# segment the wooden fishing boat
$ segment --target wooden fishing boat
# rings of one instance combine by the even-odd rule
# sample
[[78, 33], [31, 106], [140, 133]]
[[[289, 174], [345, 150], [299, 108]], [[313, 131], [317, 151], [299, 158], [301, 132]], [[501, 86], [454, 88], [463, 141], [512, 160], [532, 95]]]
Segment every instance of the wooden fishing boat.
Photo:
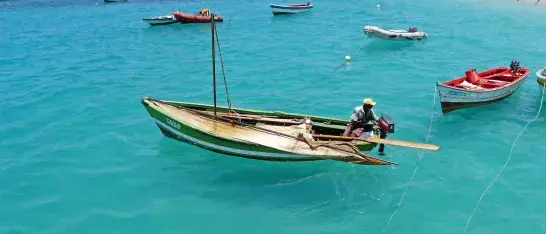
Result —
[[[180, 23], [209, 23], [211, 20], [211, 16], [194, 15], [181, 12], [174, 12], [173, 15]], [[223, 22], [223, 18], [220, 16], [215, 16], [213, 21], [219, 22]]]
[[270, 6], [274, 15], [291, 14], [306, 12], [311, 10], [314, 6], [309, 2], [308, 3], [292, 4], [283, 5], [281, 4], [270, 4]]
[[541, 69], [536, 73], [537, 79], [537, 83], [541, 86], [545, 86], [546, 84], [546, 67]]
[[518, 61], [512, 61], [510, 68], [506, 67], [500, 67], [484, 71], [478, 73], [475, 69], [470, 69], [465, 72], [465, 76], [441, 83], [436, 83], [440, 98], [443, 113], [448, 113], [455, 110], [470, 107], [488, 104], [500, 101], [508, 97], [518, 89], [524, 81], [528, 75], [530, 70], [527, 68], [520, 68]]
[[[161, 100], [145, 97], [141, 101], [147, 111], [161, 131], [165, 136], [209, 150], [224, 154], [254, 159], [276, 161], [296, 161], [333, 160], [370, 165], [389, 165], [394, 163], [364, 154], [370, 151], [378, 144], [388, 144], [433, 150], [437, 150], [439, 146], [383, 139], [385, 134], [394, 132], [394, 123], [383, 115], [378, 125], [373, 128], [371, 136], [363, 137], [342, 137], [347, 121], [338, 119], [273, 111], [261, 111], [236, 108], [232, 108], [227, 87], [227, 82], [224, 77], [228, 107], [216, 106], [216, 87], [215, 42], [215, 37], [217, 33], [214, 20], [211, 24], [212, 42], [213, 86], [213, 105]], [[221, 52], [218, 46], [221, 60]]]
[[153, 26], [173, 24], [178, 22], [176, 18], [171, 14], [172, 15], [156, 16], [158, 17], [143, 18], [143, 20]]
[[[369, 152], [377, 145], [373, 142], [359, 141], [352, 142], [357, 150], [349, 145], [332, 142], [327, 138], [330, 134], [341, 136], [346, 126], [346, 121], [337, 119], [279, 112], [261, 111], [231, 108], [216, 106], [217, 118], [214, 117], [214, 106], [202, 104], [156, 100], [145, 96], [142, 101], [146, 109], [162, 132], [166, 136], [210, 150], [225, 154], [255, 159], [278, 161], [308, 161], [326, 159], [336, 159], [344, 161], [357, 160], [364, 164], [391, 164], [390, 162], [373, 158], [360, 158], [360, 152]], [[310, 144], [306, 143], [306, 139], [297, 136], [307, 137]], [[244, 124], [233, 124], [234, 121], [239, 121]], [[378, 138], [379, 134], [375, 134], [374, 138]], [[310, 124], [304, 121], [311, 120]]]

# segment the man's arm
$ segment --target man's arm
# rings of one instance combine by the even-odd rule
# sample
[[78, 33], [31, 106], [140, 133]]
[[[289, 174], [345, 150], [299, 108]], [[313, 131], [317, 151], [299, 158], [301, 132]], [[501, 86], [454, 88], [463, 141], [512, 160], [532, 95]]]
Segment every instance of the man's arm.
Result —
[[372, 111], [372, 116], [374, 121], [377, 122], [378, 122], [379, 119], [373, 110]]

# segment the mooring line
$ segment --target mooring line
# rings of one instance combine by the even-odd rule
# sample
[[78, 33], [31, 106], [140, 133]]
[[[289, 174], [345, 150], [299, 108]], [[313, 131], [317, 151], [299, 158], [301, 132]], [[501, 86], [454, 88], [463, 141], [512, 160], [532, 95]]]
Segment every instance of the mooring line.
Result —
[[494, 184], [500, 175], [504, 170], [507, 166], [510, 160], [516, 143], [519, 139], [520, 137], [530, 124], [536, 120], [540, 114], [542, 108], [542, 104], [544, 100], [544, 96], [546, 88], [546, 84], [542, 89], [542, 95], [538, 111], [535, 117], [529, 121], [527, 123], [521, 130], [512, 144], [509, 155], [504, 165], [503, 166], [494, 178], [489, 184], [481, 195], [476, 205], [467, 220], [463, 233], [466, 233], [467, 230], [471, 220], [473, 216], [480, 204], [483, 198], [492, 185]]
[[[398, 203], [398, 206], [391, 216], [385, 225], [381, 232], [381, 234], [385, 232], [390, 223], [401, 207], [404, 199], [407, 194], [407, 192], [416, 175], [416, 173], [419, 167], [419, 164], [424, 154], [424, 150], [421, 150], [418, 158], [416, 164], [416, 166], [410, 179], [410, 180], [406, 186], [406, 187], [402, 196]], [[436, 97], [437, 89], [435, 84], [435, 86], [433, 96], [433, 102], [431, 114], [430, 116], [429, 127], [425, 142], [426, 143], [428, 143], [431, 134], [432, 124], [434, 116], [434, 112], [436, 103]]]

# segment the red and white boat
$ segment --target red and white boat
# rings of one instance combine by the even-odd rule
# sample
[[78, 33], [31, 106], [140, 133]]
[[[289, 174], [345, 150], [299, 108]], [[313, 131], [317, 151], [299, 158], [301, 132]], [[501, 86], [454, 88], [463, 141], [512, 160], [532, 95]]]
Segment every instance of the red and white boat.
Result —
[[[211, 16], [195, 15], [185, 13], [181, 12], [174, 12], [172, 15], [181, 23], [209, 23], [211, 20]], [[214, 18], [215, 22], [223, 22], [223, 18], [220, 16], [215, 16]]]
[[500, 67], [480, 72], [478, 72], [474, 69], [467, 70], [464, 76], [445, 82], [436, 84], [441, 100], [442, 112], [447, 113], [459, 109], [493, 103], [508, 97], [518, 89], [531, 71], [527, 68], [520, 68], [517, 60], [511, 63], [510, 68], [504, 67]]

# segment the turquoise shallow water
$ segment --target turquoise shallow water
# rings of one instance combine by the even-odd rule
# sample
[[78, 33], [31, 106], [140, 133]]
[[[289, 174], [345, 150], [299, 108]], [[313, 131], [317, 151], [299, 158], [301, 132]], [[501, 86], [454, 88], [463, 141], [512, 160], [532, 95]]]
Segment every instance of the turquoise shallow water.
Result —
[[[267, 1], [143, 1], [120, 4], [93, 2], [2, 1], [0, 15], [0, 94], [0, 233], [297, 233], [380, 233], [396, 208], [415, 167], [420, 150], [388, 146], [386, 159], [400, 163], [394, 167], [366, 167], [326, 161], [309, 163], [272, 163], [224, 156], [171, 140], [162, 135], [139, 102], [142, 96], [207, 103], [212, 102], [209, 25], [175, 25], [149, 28], [140, 18], [167, 14], [174, 10], [193, 11], [207, 6], [227, 18], [218, 27], [233, 103], [237, 107], [278, 110], [348, 118], [353, 107], [368, 95], [378, 102], [377, 112], [391, 115], [397, 122], [397, 132], [391, 138], [423, 142], [426, 138], [434, 92], [434, 82], [462, 75], [471, 66], [479, 70], [510, 63], [515, 58], [534, 72], [517, 93], [502, 103], [459, 111], [443, 116], [436, 105], [430, 142], [442, 146], [439, 152], [426, 152], [400, 209], [384, 233], [461, 233], [470, 214], [482, 192], [504, 163], [517, 133], [538, 112], [541, 96], [533, 74], [544, 65], [544, 7], [509, 2], [439, 1], [428, 0], [364, 2], [353, 0], [343, 2], [317, 1], [312, 12], [299, 15], [272, 17]], [[541, 143], [546, 131], [543, 112], [516, 143], [510, 164], [484, 198], [468, 229], [468, 233], [542, 233], [546, 231], [545, 190], [543, 183], [546, 145]], [[364, 25], [407, 28], [413, 25], [430, 34], [426, 41], [411, 43], [380, 42], [365, 38], [362, 31]], [[350, 69], [337, 69], [346, 54], [354, 57]]]

